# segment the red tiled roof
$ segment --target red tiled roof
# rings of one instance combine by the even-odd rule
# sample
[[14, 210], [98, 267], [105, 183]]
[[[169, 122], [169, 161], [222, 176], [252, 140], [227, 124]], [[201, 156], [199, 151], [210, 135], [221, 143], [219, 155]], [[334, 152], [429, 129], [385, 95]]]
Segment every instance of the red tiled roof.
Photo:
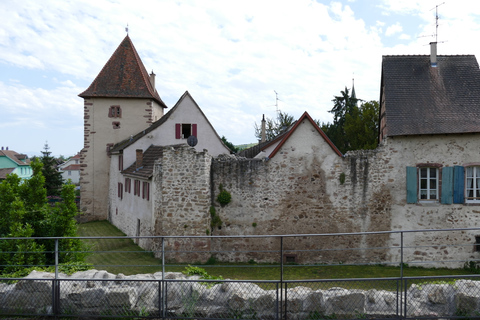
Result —
[[79, 96], [83, 98], [90, 98], [99, 97], [106, 98], [110, 97], [125, 98], [145, 98], [152, 99], [159, 103], [163, 108], [167, 107], [160, 97], [157, 91], [152, 85], [150, 81], [150, 77], [143, 64], [128, 34], [107, 62], [90, 86], [83, 92]]
[[69, 171], [80, 170], [81, 166], [80, 164], [72, 164], [66, 167], [61, 169], [61, 171]]
[[275, 155], [281, 148], [301, 123], [305, 119], [311, 122], [312, 125], [323, 138], [332, 149], [338, 156], [342, 157], [342, 154], [338, 149], [331, 141], [328, 137], [315, 122], [306, 111], [304, 113], [295, 124], [292, 128], [293, 129], [289, 130], [282, 140], [276, 147], [269, 156], [269, 158], [271, 158], [275, 156]]

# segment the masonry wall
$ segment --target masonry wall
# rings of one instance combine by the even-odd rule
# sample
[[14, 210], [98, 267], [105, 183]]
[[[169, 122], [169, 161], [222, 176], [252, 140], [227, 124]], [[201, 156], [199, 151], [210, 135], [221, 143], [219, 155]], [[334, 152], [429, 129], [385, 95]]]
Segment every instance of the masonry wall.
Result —
[[[343, 158], [330, 151], [328, 145], [303, 143], [294, 137], [271, 159], [246, 159], [223, 154], [213, 159], [205, 152], [198, 153], [186, 146], [170, 148], [156, 165], [154, 179], [156, 193], [154, 209], [156, 235], [263, 235], [352, 233], [361, 232], [480, 227], [479, 205], [428, 203], [406, 204], [406, 167], [422, 164], [435, 164], [442, 167], [480, 165], [480, 143], [477, 134], [449, 136], [402, 137], [387, 138], [377, 150], [348, 152]], [[382, 234], [353, 236], [299, 237], [284, 238], [283, 249], [299, 263], [399, 262], [399, 235]], [[475, 249], [475, 237], [480, 235], [472, 231], [452, 231], [425, 235], [419, 233], [412, 237], [407, 237], [404, 252], [410, 265], [460, 267], [467, 261], [480, 258]], [[210, 256], [206, 251], [211, 250], [219, 261], [278, 261], [279, 240], [253, 238], [232, 242], [211, 238], [203, 238], [188, 242], [172, 241], [169, 245], [176, 250], [183, 248], [194, 249], [199, 253], [192, 261], [205, 261]], [[220, 185], [232, 195], [232, 201], [223, 207], [216, 200]], [[212, 204], [222, 221], [220, 227], [210, 225], [209, 208]], [[304, 254], [303, 249], [316, 251]], [[426, 261], [438, 261], [433, 263], [425, 264]]]
[[[165, 148], [162, 157], [154, 163], [154, 175], [152, 183], [154, 187], [154, 217], [155, 221], [154, 230], [156, 236], [180, 236], [184, 235], [195, 236], [205, 236], [210, 227], [210, 216], [211, 194], [210, 181], [212, 156], [205, 151], [197, 153], [194, 148], [184, 145], [179, 145]], [[165, 241], [166, 251], [175, 250], [175, 254], [171, 251], [166, 256], [167, 261], [189, 262], [194, 261], [205, 261], [209, 258], [210, 242], [200, 238], [183, 241], [177, 239]], [[194, 253], [181, 255], [180, 251], [193, 251]], [[162, 244], [156, 242], [156, 247]]]

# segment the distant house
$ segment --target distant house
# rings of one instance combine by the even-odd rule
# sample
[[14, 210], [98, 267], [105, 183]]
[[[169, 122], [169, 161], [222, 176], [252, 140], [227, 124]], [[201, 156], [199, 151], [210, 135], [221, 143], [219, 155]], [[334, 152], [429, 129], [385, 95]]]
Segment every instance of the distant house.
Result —
[[70, 158], [62, 164], [61, 164], [57, 167], [60, 172], [62, 173], [62, 177], [64, 181], [70, 180], [73, 184], [77, 185], [79, 184], [80, 176], [80, 171], [81, 167], [80, 162], [80, 153], [79, 153], [74, 156]]
[[2, 147], [0, 151], [0, 180], [5, 179], [7, 175], [13, 173], [17, 174], [20, 178], [24, 179], [28, 179], [32, 176], [33, 172], [30, 166], [30, 161], [26, 154], [20, 154], [12, 150], [8, 150], [8, 146], [7, 148]]

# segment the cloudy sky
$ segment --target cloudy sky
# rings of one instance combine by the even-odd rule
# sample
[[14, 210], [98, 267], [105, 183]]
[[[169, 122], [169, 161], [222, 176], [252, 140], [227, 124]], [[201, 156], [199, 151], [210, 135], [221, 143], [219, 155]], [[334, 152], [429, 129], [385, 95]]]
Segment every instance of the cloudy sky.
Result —
[[[474, 54], [480, 58], [480, 1], [458, 0], [349, 0], [336, 1], [318, 0], [210, 0], [194, 1], [172, 0], [0, 0], [0, 145], [31, 156], [39, 154], [47, 140], [53, 155], [72, 156], [83, 148], [83, 100], [77, 96], [87, 88], [126, 35], [125, 28], [128, 24], [130, 36], [147, 70], [156, 72], [156, 88], [168, 107], [172, 107], [184, 92], [188, 90], [221, 136], [236, 144], [255, 142], [254, 124], [260, 122], [262, 114], [273, 119], [277, 108], [298, 118], [305, 110], [315, 119], [331, 123], [332, 98], [346, 87], [350, 89], [354, 77], [357, 97], [366, 100], [379, 100], [381, 55], [429, 54], [429, 42], [435, 41], [435, 7], [439, 5], [438, 54]], [[276, 103], [275, 90], [280, 100]]]

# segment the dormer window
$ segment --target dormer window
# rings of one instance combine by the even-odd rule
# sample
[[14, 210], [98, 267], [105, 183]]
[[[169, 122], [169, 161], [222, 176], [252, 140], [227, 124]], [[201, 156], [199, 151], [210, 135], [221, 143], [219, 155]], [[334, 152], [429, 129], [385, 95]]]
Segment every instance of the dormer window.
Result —
[[175, 127], [175, 131], [176, 139], [189, 139], [187, 138], [193, 135], [193, 136], [197, 137], [197, 125], [198, 124], [182, 123], [183, 124], [177, 123]]
[[108, 117], [113, 118], [121, 118], [121, 107], [117, 105], [115, 106], [110, 106], [109, 110]]

